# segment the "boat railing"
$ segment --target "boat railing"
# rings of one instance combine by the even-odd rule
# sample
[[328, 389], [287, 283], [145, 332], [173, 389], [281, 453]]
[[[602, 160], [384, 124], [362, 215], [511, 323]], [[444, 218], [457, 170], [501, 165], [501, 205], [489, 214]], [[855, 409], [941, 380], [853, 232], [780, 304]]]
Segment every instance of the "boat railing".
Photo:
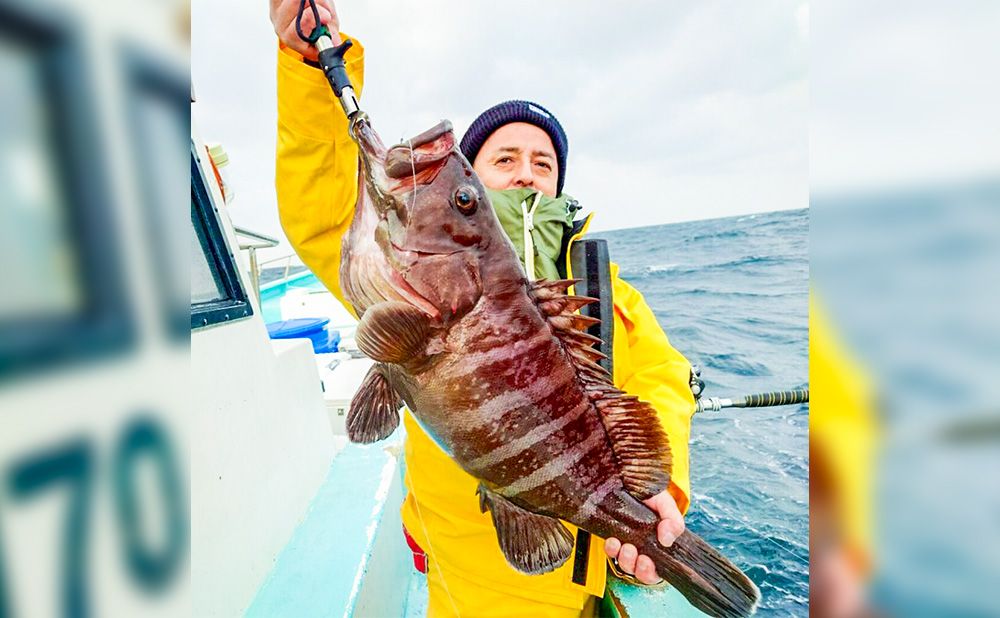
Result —
[[[240, 249], [248, 251], [250, 260], [250, 273], [255, 295], [260, 304], [260, 269], [262, 265], [258, 263], [256, 252], [259, 249], [276, 247], [280, 244], [279, 240], [273, 237], [238, 226], [234, 226], [235, 231], [240, 240], [239, 245]], [[263, 264], [266, 264], [274, 260], [269, 260]]]
[[261, 262], [260, 264], [262, 268], [267, 265], [279, 265], [280, 268], [282, 264], [284, 269], [282, 276], [277, 280], [285, 279], [290, 275], [292, 266], [295, 266], [294, 261], [298, 258], [297, 254], [293, 252], [286, 255], [274, 258]]

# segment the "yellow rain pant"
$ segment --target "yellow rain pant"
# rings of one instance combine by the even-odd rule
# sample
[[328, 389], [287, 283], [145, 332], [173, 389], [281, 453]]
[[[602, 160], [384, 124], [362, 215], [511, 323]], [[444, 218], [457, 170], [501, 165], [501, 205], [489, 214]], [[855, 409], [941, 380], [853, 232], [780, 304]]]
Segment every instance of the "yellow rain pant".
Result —
[[427, 576], [429, 592], [428, 618], [505, 618], [516, 617], [551, 618], [591, 618], [595, 615], [598, 598], [590, 595], [583, 609], [576, 609], [534, 601], [521, 597], [515, 597], [478, 584], [455, 573], [447, 573], [446, 578], [451, 592], [445, 589], [440, 571], [432, 566]]

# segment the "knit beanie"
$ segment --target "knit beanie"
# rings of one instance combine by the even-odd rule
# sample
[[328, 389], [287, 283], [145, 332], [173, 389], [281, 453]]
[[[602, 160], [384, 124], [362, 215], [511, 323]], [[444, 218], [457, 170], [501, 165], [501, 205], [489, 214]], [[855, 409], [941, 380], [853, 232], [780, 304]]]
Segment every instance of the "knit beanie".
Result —
[[539, 127], [548, 134], [556, 151], [558, 171], [556, 196], [561, 195], [564, 183], [568, 145], [567, 137], [560, 123], [547, 109], [533, 102], [522, 100], [510, 100], [498, 104], [486, 110], [475, 119], [464, 135], [460, 143], [460, 149], [469, 162], [473, 163], [483, 145], [492, 133], [504, 125], [516, 122], [523, 122]]

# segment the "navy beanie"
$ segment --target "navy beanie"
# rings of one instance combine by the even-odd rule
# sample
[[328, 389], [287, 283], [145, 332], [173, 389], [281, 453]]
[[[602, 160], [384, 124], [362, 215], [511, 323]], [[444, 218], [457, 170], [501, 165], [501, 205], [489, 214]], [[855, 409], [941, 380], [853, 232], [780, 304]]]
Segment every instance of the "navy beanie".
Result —
[[483, 145], [492, 133], [504, 125], [516, 122], [523, 122], [539, 127], [548, 134], [556, 151], [558, 171], [556, 196], [561, 195], [564, 183], [568, 148], [568, 140], [560, 123], [547, 109], [533, 102], [522, 100], [509, 100], [491, 107], [478, 116], [467, 130], [460, 143], [460, 149], [469, 162], [473, 163]]

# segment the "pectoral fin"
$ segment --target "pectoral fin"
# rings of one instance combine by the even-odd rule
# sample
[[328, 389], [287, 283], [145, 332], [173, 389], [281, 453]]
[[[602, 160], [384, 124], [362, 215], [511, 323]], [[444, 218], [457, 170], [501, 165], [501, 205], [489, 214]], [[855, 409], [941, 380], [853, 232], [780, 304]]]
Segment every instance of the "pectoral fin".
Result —
[[402, 363], [415, 357], [424, 349], [430, 329], [429, 318], [425, 313], [411, 305], [401, 302], [392, 301], [379, 303], [367, 309], [363, 315], [357, 330], [356, 339], [358, 347], [364, 354], [377, 361], [391, 363]]
[[352, 442], [368, 444], [386, 438], [395, 430], [399, 423], [399, 410], [402, 406], [402, 400], [389, 383], [384, 365], [378, 363], [372, 366], [352, 400], [346, 420], [347, 435]]
[[573, 550], [573, 537], [567, 529], [559, 520], [530, 512], [514, 504], [505, 498], [488, 490], [480, 484], [478, 491], [480, 498], [480, 507], [483, 513], [489, 509], [497, 534], [501, 550], [509, 564], [517, 570], [527, 574], [540, 574], [552, 571], [566, 562]]

